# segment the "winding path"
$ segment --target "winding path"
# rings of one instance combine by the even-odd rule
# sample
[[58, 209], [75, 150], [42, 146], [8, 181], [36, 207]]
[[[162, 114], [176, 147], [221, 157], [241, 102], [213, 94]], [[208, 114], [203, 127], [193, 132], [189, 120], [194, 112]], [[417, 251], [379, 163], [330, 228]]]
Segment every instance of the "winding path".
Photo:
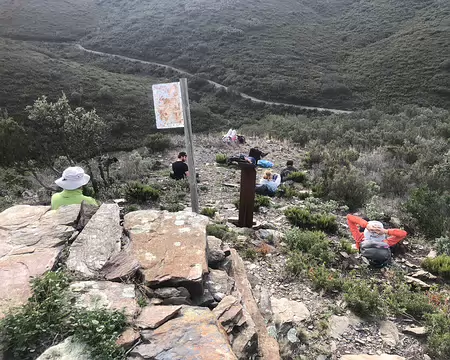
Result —
[[[116, 58], [132, 62], [145, 64], [157, 66], [172, 70], [177, 72], [183, 74], [190, 76], [195, 76], [183, 70], [168, 65], [136, 59], [120, 55], [91, 50], [84, 48], [81, 44], [76, 44], [76, 48], [82, 51], [100, 56], [104, 56], [112, 58]], [[244, 93], [238, 93], [241, 97], [245, 99], [249, 99], [254, 102], [277, 106], [284, 106], [293, 107], [306, 110], [326, 111], [337, 114], [345, 114], [352, 112], [343, 110], [317, 107], [304, 106], [291, 104], [278, 102], [273, 102], [259, 99]], [[205, 79], [208, 83], [213, 85], [217, 88], [221, 88], [226, 90], [229, 88], [221, 84], [215, 82], [211, 80]]]

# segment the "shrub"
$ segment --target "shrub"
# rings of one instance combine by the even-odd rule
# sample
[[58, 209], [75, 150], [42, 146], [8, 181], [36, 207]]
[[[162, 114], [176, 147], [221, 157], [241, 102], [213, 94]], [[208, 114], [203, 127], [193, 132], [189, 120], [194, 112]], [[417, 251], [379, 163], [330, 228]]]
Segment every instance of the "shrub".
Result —
[[206, 227], [206, 231], [207, 235], [210, 235], [220, 239], [223, 240], [225, 239], [229, 231], [227, 226], [226, 225], [218, 224], [208, 224]]
[[436, 249], [438, 253], [444, 255], [449, 255], [450, 257], [450, 238], [447, 236], [443, 237], [442, 237], [435, 239], [435, 243]]
[[383, 297], [391, 312], [397, 315], [409, 315], [417, 318], [421, 318], [425, 315], [434, 311], [434, 307], [430, 302], [428, 296], [423, 293], [411, 291], [408, 285], [402, 283], [396, 286], [388, 286], [383, 293]]
[[223, 154], [219, 153], [221, 154], [216, 154], [216, 158], [215, 159], [216, 163], [220, 164], [224, 164], [226, 163], [228, 158], [226, 154]]
[[348, 253], [346, 254], [350, 254], [357, 253], [357, 250], [352, 247], [352, 243], [349, 241], [345, 239], [341, 239], [339, 246], [339, 250]]
[[292, 225], [302, 228], [307, 229], [321, 230], [326, 231], [331, 233], [335, 233], [338, 229], [338, 225], [336, 221], [336, 217], [334, 215], [322, 214], [311, 214], [309, 210], [296, 207], [290, 207], [285, 211], [285, 215]]
[[330, 249], [330, 242], [327, 238], [326, 234], [320, 231], [303, 231], [299, 229], [292, 229], [286, 233], [286, 241], [291, 251], [299, 251], [307, 254], [317, 261], [326, 264], [330, 262], [334, 259], [334, 253]]
[[359, 316], [367, 318], [377, 317], [384, 312], [382, 310], [383, 307], [382, 298], [377, 287], [364, 280], [357, 280], [355, 281], [347, 281], [345, 284], [345, 293], [344, 297], [349, 309]]
[[309, 268], [311, 261], [311, 257], [301, 252], [297, 251], [293, 251], [289, 253], [286, 265], [287, 270], [294, 275], [299, 275]]
[[[253, 211], [256, 212], [258, 212], [261, 206], [262, 207], [270, 207], [271, 202], [270, 201], [270, 197], [257, 194], [256, 194], [254, 202], [254, 207]], [[239, 199], [234, 202], [234, 204], [238, 210], [240, 205], [240, 201]]]
[[305, 172], [299, 171], [295, 171], [297, 172], [293, 172], [288, 175], [287, 180], [291, 180], [298, 183], [302, 183], [302, 184], [306, 183], [307, 178], [307, 174]]
[[159, 198], [160, 194], [159, 190], [158, 190], [153, 187], [149, 185], [145, 185], [139, 182], [132, 182], [127, 185], [125, 192], [125, 196], [128, 201], [133, 202], [139, 203], [143, 203], [147, 202], [151, 200], [155, 201]]
[[434, 274], [440, 275], [441, 276], [446, 279], [450, 279], [450, 256], [448, 255], [441, 255], [434, 258], [426, 258], [422, 263], [422, 267], [427, 270]]
[[173, 145], [171, 140], [170, 137], [165, 134], [159, 133], [154, 133], [156, 134], [151, 134], [147, 136], [144, 143], [147, 148], [148, 149], [152, 152], [160, 152], [168, 149], [172, 147]]
[[214, 217], [217, 211], [215, 208], [212, 208], [206, 207], [201, 210], [201, 214], [209, 217], [212, 218]]
[[242, 252], [242, 256], [244, 259], [252, 261], [256, 259], [258, 255], [255, 249], [247, 248]]
[[450, 358], [450, 315], [446, 313], [440, 312], [433, 314], [429, 314], [426, 319], [426, 325], [429, 333], [427, 343], [427, 353], [435, 359], [438, 360], [446, 360]]
[[339, 274], [328, 269], [323, 265], [319, 266], [310, 268], [308, 272], [308, 276], [314, 286], [316, 290], [324, 290], [327, 292], [332, 292], [341, 291], [344, 285], [344, 281], [339, 275]]

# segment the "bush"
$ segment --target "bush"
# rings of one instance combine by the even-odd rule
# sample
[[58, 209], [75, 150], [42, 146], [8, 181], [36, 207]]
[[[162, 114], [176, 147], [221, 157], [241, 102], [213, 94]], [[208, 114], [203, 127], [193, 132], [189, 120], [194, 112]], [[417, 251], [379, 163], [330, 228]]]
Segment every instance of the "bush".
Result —
[[64, 272], [49, 272], [43, 276], [33, 281], [32, 286], [33, 295], [29, 299], [28, 303], [12, 312], [0, 321], [0, 337], [8, 358], [25, 360], [34, 359], [49, 347], [62, 341], [69, 336], [74, 336], [78, 340], [86, 344], [91, 353], [90, 358], [94, 360], [122, 359], [124, 354], [122, 349], [116, 346], [115, 341], [126, 325], [126, 319], [123, 313], [104, 310], [94, 310], [90, 311], [73, 307], [67, 291], [69, 284], [69, 279]]
[[145, 185], [139, 182], [132, 182], [127, 185], [125, 192], [125, 196], [128, 201], [133, 202], [139, 203], [143, 203], [147, 202], [151, 200], [154, 201], [159, 199], [160, 194], [159, 190], [158, 190], [153, 187], [149, 185]]
[[346, 254], [350, 254], [357, 253], [357, 250], [352, 247], [352, 243], [349, 241], [345, 239], [341, 239], [339, 246], [339, 250], [348, 253]]
[[429, 333], [427, 343], [427, 353], [435, 359], [438, 360], [448, 360], [450, 357], [450, 315], [446, 313], [441, 312], [427, 315], [426, 324]]
[[450, 279], [450, 256], [448, 255], [441, 255], [434, 258], [426, 258], [422, 263], [422, 267], [432, 273], [435, 274], [439, 275], [446, 279]]
[[215, 158], [216, 163], [220, 164], [224, 164], [226, 163], [228, 158], [227, 155], [223, 154], [216, 154], [216, 158]]
[[310, 264], [315, 265], [313, 259], [312, 261], [311, 257], [301, 252], [297, 251], [293, 251], [289, 253], [286, 265], [287, 270], [294, 275], [299, 275], [309, 268]]
[[209, 217], [212, 218], [214, 217], [217, 211], [215, 208], [211, 208], [207, 207], [201, 210], [201, 214]]
[[336, 217], [334, 215], [322, 214], [311, 214], [309, 210], [296, 207], [292, 207], [285, 210], [285, 215], [292, 225], [305, 229], [320, 230], [326, 231], [331, 233], [335, 233], [338, 229], [338, 225], [336, 221]]
[[423, 293], [411, 291], [408, 285], [402, 283], [396, 286], [391, 286], [385, 289], [383, 296], [391, 312], [397, 315], [409, 315], [417, 318], [421, 318], [425, 315], [434, 311], [434, 306], [430, 302], [428, 296]]
[[443, 237], [442, 237], [435, 239], [435, 243], [436, 249], [439, 255], [440, 254], [445, 255], [449, 255], [450, 257], [450, 238], [447, 236]]
[[334, 258], [334, 253], [330, 249], [330, 242], [327, 238], [326, 234], [320, 231], [303, 231], [299, 229], [292, 229], [286, 233], [286, 241], [291, 251], [303, 252], [311, 256], [315, 260], [320, 263], [329, 264]]
[[308, 272], [308, 276], [314, 286], [316, 290], [324, 290], [327, 292], [333, 292], [342, 291], [344, 284], [344, 279], [339, 276], [339, 274], [328, 269], [323, 265], [319, 266], [310, 268]]
[[298, 183], [302, 183], [302, 184], [306, 183], [307, 178], [307, 174], [305, 172], [297, 171], [295, 172], [293, 172], [288, 175], [287, 180], [291, 180]]
[[230, 230], [226, 225], [218, 224], [208, 224], [206, 228], [207, 235], [215, 236], [216, 237], [224, 241], [232, 243], [236, 241], [237, 235], [235, 232]]
[[[254, 207], [253, 211], [256, 212], [258, 212], [261, 206], [262, 207], [270, 207], [271, 202], [270, 201], [270, 197], [257, 194], [256, 194], [254, 203]], [[240, 205], [240, 201], [239, 199], [234, 202], [234, 204], [238, 210]]]
[[344, 298], [348, 305], [348, 308], [358, 315], [365, 318], [373, 318], [377, 317], [381, 314], [383, 314], [382, 308], [383, 308], [382, 298], [377, 287], [364, 280], [356, 280], [352, 281], [347, 281], [345, 285], [345, 293]]
[[154, 133], [156, 134], [151, 134], [147, 136], [144, 143], [148, 150], [152, 152], [160, 152], [168, 149], [172, 147], [173, 145], [171, 140], [170, 137], [165, 134], [159, 133]]

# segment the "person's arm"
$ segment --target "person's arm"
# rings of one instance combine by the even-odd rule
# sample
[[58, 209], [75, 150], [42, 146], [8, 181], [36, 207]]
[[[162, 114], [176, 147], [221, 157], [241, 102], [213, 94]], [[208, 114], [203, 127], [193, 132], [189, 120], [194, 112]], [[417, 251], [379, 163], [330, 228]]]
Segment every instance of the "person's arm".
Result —
[[361, 243], [364, 237], [364, 234], [359, 231], [358, 226], [365, 228], [367, 225], [367, 221], [357, 216], [356, 216], [349, 214], [347, 216], [347, 220], [349, 228], [350, 231], [356, 243], [356, 248], [359, 249]]
[[385, 229], [385, 234], [389, 236], [385, 241], [385, 242], [391, 247], [395, 245], [401, 241], [407, 236], [407, 232], [403, 230], [399, 229]]
[[188, 165], [185, 163], [184, 162], [185, 168], [185, 176], [188, 177], [189, 177]]

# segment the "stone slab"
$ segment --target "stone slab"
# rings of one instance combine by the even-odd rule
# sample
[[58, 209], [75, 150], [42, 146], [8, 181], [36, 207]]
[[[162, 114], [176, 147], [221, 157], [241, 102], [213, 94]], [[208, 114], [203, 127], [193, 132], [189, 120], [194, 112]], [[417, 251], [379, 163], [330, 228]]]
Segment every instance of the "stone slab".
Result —
[[310, 317], [310, 313], [306, 306], [301, 302], [290, 300], [286, 298], [279, 298], [271, 297], [271, 303], [273, 314], [273, 319], [276, 324], [281, 326], [286, 323], [297, 324], [303, 321], [308, 319]]
[[61, 343], [53, 346], [48, 349], [42, 354], [36, 360], [90, 360], [91, 356], [86, 347], [86, 346], [73, 340], [71, 336]]
[[109, 259], [119, 253], [121, 246], [122, 228], [120, 225], [120, 210], [118, 204], [103, 204], [96, 212], [70, 247], [70, 253], [66, 263], [69, 270], [74, 271], [87, 278], [91, 278], [97, 275]]
[[159, 287], [164, 286], [182, 286], [187, 288], [192, 295], [200, 296], [203, 292], [203, 277], [208, 271], [206, 251], [206, 226], [210, 220], [206, 217], [187, 211], [172, 213], [165, 211], [143, 210], [129, 213], [125, 216], [124, 226], [131, 239], [131, 253], [139, 262], [146, 282], [151, 286]]
[[222, 330], [214, 315], [209, 309], [196, 307], [186, 307], [182, 309], [181, 316], [167, 322], [155, 330], [148, 330], [142, 331], [141, 335], [144, 342], [133, 349], [130, 353], [128, 359], [188, 360], [186, 359], [205, 360], [237, 360], [229, 344], [226, 333]]
[[140, 329], [155, 329], [177, 315], [181, 309], [181, 306], [145, 306], [142, 310], [135, 323]]

